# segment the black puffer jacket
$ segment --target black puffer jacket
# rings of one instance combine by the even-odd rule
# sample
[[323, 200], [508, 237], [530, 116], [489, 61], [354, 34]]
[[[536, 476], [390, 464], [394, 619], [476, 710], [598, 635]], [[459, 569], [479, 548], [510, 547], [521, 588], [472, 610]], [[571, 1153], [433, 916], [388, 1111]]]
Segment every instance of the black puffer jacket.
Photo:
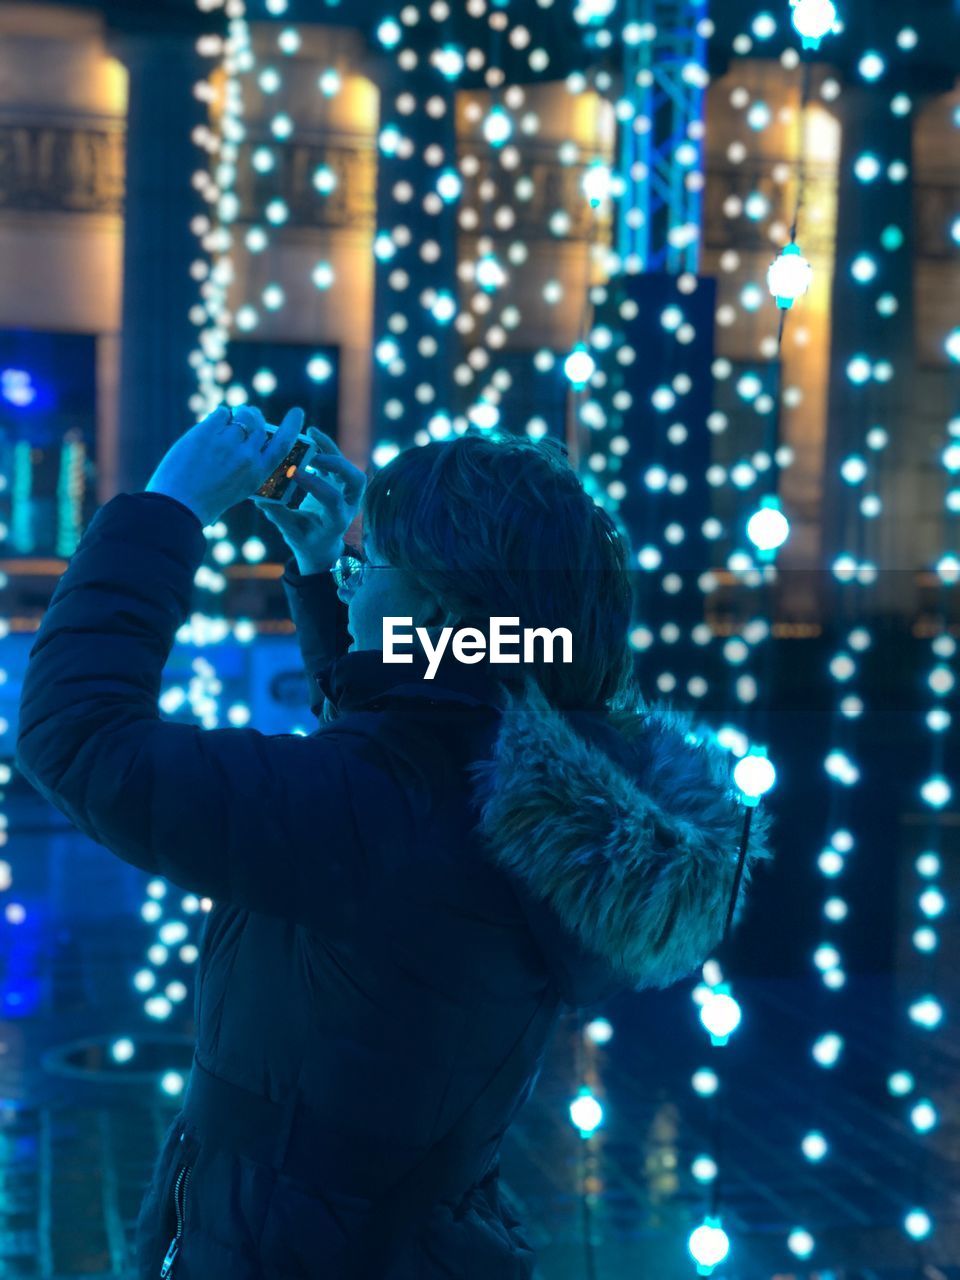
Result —
[[[80, 829], [126, 861], [216, 902], [204, 925], [196, 995], [196, 1058], [184, 1107], [167, 1133], [139, 1220], [139, 1274], [155, 1280], [169, 1254], [171, 1280], [341, 1278], [347, 1238], [374, 1229], [369, 1206], [447, 1130], [489, 1079], [538, 1007], [553, 1020], [563, 1004], [588, 1005], [629, 986], [660, 985], [690, 973], [719, 939], [735, 862], [740, 819], [722, 752], [691, 739], [688, 725], [670, 712], [641, 707], [611, 718], [552, 709], [535, 687], [511, 692], [495, 667], [443, 663], [434, 682], [421, 679], [422, 668], [384, 665], [376, 651], [345, 654], [342, 608], [327, 574], [301, 579], [289, 565], [285, 581], [322, 723], [314, 734], [265, 736], [252, 728], [207, 730], [159, 718], [161, 675], [177, 631], [191, 611], [194, 575], [207, 547], [199, 522], [184, 506], [157, 494], [120, 494], [96, 513], [54, 595], [31, 652], [20, 708], [16, 762], [27, 779]], [[497, 1155], [504, 1131], [535, 1085], [549, 1025], [513, 1099], [490, 1119], [477, 1150], [475, 1183], [438, 1202], [384, 1273], [391, 1279], [529, 1277], [535, 1261], [518, 1222], [499, 1194]], [[762, 855], [763, 822], [756, 822], [750, 860]]]

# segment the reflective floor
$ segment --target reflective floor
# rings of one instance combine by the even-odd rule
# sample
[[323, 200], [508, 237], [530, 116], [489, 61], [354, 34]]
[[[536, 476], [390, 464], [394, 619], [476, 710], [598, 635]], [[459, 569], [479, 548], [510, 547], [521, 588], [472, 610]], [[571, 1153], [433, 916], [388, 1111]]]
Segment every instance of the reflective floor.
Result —
[[[885, 980], [850, 980], [850, 989], [829, 1005], [814, 984], [771, 979], [736, 983], [745, 1024], [725, 1049], [712, 1049], [691, 1008], [689, 983], [668, 992], [624, 996], [606, 1008], [566, 1019], [555, 1036], [536, 1092], [505, 1143], [502, 1173], [539, 1255], [541, 1280], [686, 1280], [697, 1273], [686, 1248], [689, 1233], [711, 1209], [712, 1187], [698, 1183], [689, 1170], [700, 1153], [719, 1158], [718, 1204], [734, 1251], [717, 1273], [738, 1280], [868, 1280], [956, 1280], [960, 1275], [960, 1155], [957, 1088], [960, 1044], [949, 1026], [917, 1062], [904, 1059], [914, 1041], [902, 1036], [902, 1002]], [[187, 1069], [192, 991], [162, 1023], [149, 1018], [133, 981], [157, 935], [141, 915], [148, 880], [82, 836], [22, 785], [8, 791], [9, 840], [4, 853], [15, 879], [1, 899], [8, 916], [0, 928], [3, 1018], [0, 1044], [0, 1277], [131, 1277], [129, 1246], [143, 1189], [163, 1131], [178, 1104], [159, 1084], [165, 1069]], [[936, 1136], [921, 1139], [911, 1130], [908, 1112], [919, 1096], [891, 1100], [885, 1086], [891, 1069], [910, 1066], [942, 1113]], [[588, 1143], [572, 1127], [567, 1109], [581, 1079], [591, 1079], [606, 1110], [603, 1125]], [[822, 1069], [810, 1060], [810, 1045], [834, 1017], [845, 1036], [837, 1067]], [[905, 1237], [902, 1216], [917, 1203], [931, 1212], [936, 1230], [922, 1245]], [[602, 1012], [615, 1028], [609, 1046], [584, 1050], [583, 1023]], [[719, 1072], [721, 1088], [713, 1098], [699, 1097], [690, 1086], [692, 1073], [707, 1065]], [[803, 1159], [799, 1142], [812, 1129], [824, 1133], [830, 1150], [819, 1164]], [[798, 1226], [810, 1232], [816, 1248], [806, 1261], [789, 1252], [786, 1238]], [[137, 1047], [128, 1063], [115, 1063], [110, 1047], [127, 1036]]]

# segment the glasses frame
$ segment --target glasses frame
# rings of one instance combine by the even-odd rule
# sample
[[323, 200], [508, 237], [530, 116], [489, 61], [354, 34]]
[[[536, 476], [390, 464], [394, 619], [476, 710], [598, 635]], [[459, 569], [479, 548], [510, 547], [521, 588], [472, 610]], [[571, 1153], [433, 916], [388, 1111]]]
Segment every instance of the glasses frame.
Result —
[[350, 548], [339, 555], [330, 570], [339, 591], [348, 588], [352, 591], [362, 585], [367, 569], [372, 567], [379, 568], [390, 568], [389, 564], [378, 564], [369, 560], [361, 547], [350, 544], [343, 544]]

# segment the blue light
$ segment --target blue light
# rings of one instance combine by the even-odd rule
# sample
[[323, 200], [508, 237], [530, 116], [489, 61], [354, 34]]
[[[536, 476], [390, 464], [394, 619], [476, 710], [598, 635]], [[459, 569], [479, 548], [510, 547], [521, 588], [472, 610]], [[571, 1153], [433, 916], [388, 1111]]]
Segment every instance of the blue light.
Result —
[[483, 124], [483, 135], [492, 147], [498, 148], [505, 144], [512, 135], [513, 129], [512, 121], [508, 113], [498, 105], [489, 112]]
[[756, 131], [760, 131], [766, 128], [769, 124], [771, 120], [771, 112], [766, 103], [759, 101], [752, 104], [747, 114], [747, 120], [749, 127]]
[[392, 124], [384, 127], [381, 131], [379, 137], [379, 146], [381, 151], [387, 156], [391, 156], [395, 155], [402, 138], [401, 132], [397, 126]]
[[848, 362], [846, 370], [848, 378], [856, 385], [862, 385], [868, 381], [872, 374], [872, 366], [868, 358], [862, 354], [858, 354]]
[[750, 753], [742, 758], [734, 768], [734, 781], [741, 793], [744, 803], [749, 806], [755, 805], [776, 783], [776, 771], [764, 748], [753, 748]]
[[392, 18], [384, 18], [377, 28], [377, 38], [385, 48], [392, 49], [399, 43], [402, 37], [402, 29], [398, 21]]
[[866, 284], [872, 282], [876, 277], [878, 268], [876, 262], [869, 254], [861, 253], [851, 263], [851, 274], [856, 282], [860, 284]]
[[568, 355], [564, 363], [564, 373], [573, 386], [578, 389], [586, 386], [596, 369], [596, 365], [593, 358], [584, 346], [580, 344]]
[[814, 1238], [805, 1228], [797, 1227], [790, 1232], [787, 1242], [788, 1247], [793, 1254], [799, 1258], [806, 1259], [813, 1253], [815, 1246]]
[[456, 300], [449, 291], [443, 290], [437, 293], [430, 308], [431, 314], [438, 324], [447, 325], [456, 315], [457, 307]]
[[854, 174], [860, 183], [869, 184], [876, 180], [882, 170], [882, 164], [878, 157], [870, 152], [863, 152], [856, 160], [854, 164]]
[[5, 401], [15, 408], [28, 408], [37, 400], [37, 391], [32, 379], [32, 375], [28, 371], [12, 368], [6, 368], [0, 374], [0, 394]]
[[698, 1275], [710, 1275], [713, 1269], [728, 1257], [730, 1250], [729, 1238], [723, 1229], [718, 1218], [707, 1217], [702, 1225], [694, 1230], [689, 1238], [688, 1247], [690, 1253], [697, 1265]]
[[434, 64], [444, 77], [449, 80], [454, 80], [462, 73], [465, 64], [464, 55], [458, 47], [451, 45], [446, 45], [434, 52], [433, 59]]
[[588, 1087], [584, 1086], [580, 1090], [577, 1097], [571, 1103], [569, 1109], [570, 1118], [575, 1127], [580, 1131], [582, 1137], [589, 1137], [601, 1124], [603, 1120], [603, 1109]]
[[837, 9], [832, 0], [796, 0], [792, 13], [792, 20], [795, 30], [801, 35], [803, 49], [818, 49], [823, 37], [834, 30], [837, 20]]
[[932, 1230], [932, 1221], [929, 1215], [923, 1209], [913, 1209], [904, 1217], [904, 1228], [907, 1234], [915, 1240], [921, 1240], [929, 1236]]
[[700, 1006], [700, 1019], [703, 1025], [710, 1034], [712, 1043], [717, 1047], [726, 1044], [730, 1036], [738, 1027], [742, 1019], [741, 1009], [738, 1003], [725, 988], [716, 988], [706, 998]]
[[861, 58], [858, 64], [858, 69], [861, 76], [870, 83], [876, 82], [883, 74], [886, 68], [885, 62], [881, 55], [875, 51], [868, 51]]
[[777, 497], [767, 496], [762, 499], [759, 510], [752, 515], [747, 524], [747, 536], [763, 557], [770, 557], [787, 541], [790, 531], [789, 522], [782, 512]]
[[437, 192], [445, 202], [449, 203], [457, 199], [462, 194], [462, 181], [458, 173], [452, 169], [444, 169], [439, 176], [436, 184]]

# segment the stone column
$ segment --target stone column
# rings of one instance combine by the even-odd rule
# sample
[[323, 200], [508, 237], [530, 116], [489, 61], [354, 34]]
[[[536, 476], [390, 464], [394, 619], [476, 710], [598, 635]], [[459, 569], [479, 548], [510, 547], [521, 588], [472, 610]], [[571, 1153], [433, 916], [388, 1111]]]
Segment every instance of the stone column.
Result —
[[193, 86], [209, 69], [196, 52], [194, 34], [125, 34], [113, 36], [112, 47], [129, 71], [124, 264], [118, 436], [114, 475], [104, 480], [102, 497], [143, 489], [167, 447], [193, 422], [187, 403], [196, 383], [188, 359], [196, 335], [187, 313], [198, 298], [198, 287], [188, 270], [199, 249], [189, 223], [203, 205], [190, 180], [204, 158], [191, 139], [192, 129], [204, 119], [205, 107], [194, 97]]

